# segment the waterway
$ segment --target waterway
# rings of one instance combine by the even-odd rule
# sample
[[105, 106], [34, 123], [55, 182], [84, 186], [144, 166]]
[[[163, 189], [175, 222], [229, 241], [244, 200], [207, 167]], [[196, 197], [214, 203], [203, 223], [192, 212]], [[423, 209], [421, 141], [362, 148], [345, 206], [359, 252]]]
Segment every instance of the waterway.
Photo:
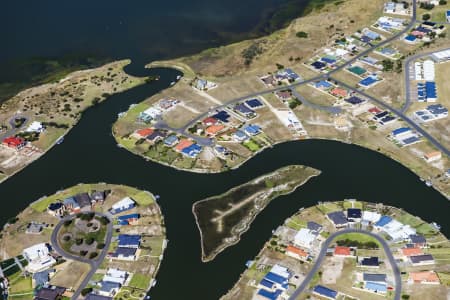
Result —
[[[281, 144], [260, 154], [236, 170], [220, 174], [194, 174], [173, 169], [149, 162], [118, 147], [111, 135], [111, 127], [119, 112], [126, 111], [131, 103], [137, 103], [167, 87], [179, 73], [173, 70], [164, 69], [144, 70], [141, 63], [135, 62], [126, 70], [133, 75], [161, 75], [161, 80], [111, 97], [103, 103], [88, 110], [79, 123], [66, 137], [63, 143], [53, 148], [43, 157], [10, 179], [0, 185], [0, 196], [3, 206], [0, 216], [0, 224], [15, 215], [31, 202], [44, 195], [50, 195], [56, 191], [79, 183], [100, 182], [124, 184], [151, 191], [161, 196], [160, 203], [165, 218], [169, 242], [155, 286], [150, 293], [153, 299], [216, 299], [231, 288], [243, 270], [246, 260], [253, 258], [269, 237], [273, 229], [300, 208], [313, 205], [320, 201], [330, 201], [351, 198], [374, 202], [381, 202], [403, 208], [427, 221], [435, 221], [443, 226], [443, 232], [449, 237], [450, 229], [448, 214], [450, 204], [442, 195], [427, 186], [414, 174], [396, 162], [378, 153], [359, 147], [332, 141], [310, 140]], [[321, 170], [322, 174], [312, 180], [292, 194], [276, 199], [257, 217], [248, 232], [243, 235], [240, 243], [227, 249], [211, 262], [202, 264], [199, 235], [191, 210], [192, 202], [224, 192], [232, 187], [289, 164], [304, 164]], [[195, 31], [184, 38], [196, 38]], [[149, 56], [148, 62], [154, 58]]]

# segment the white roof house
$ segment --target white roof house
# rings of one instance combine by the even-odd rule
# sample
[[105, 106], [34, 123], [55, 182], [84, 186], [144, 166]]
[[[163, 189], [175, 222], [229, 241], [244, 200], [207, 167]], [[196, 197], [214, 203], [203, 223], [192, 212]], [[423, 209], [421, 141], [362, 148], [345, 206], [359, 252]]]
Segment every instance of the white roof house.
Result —
[[434, 62], [430, 60], [427, 60], [423, 62], [423, 76], [424, 80], [429, 81], [434, 81], [435, 79], [435, 66]]
[[396, 220], [393, 220], [381, 228], [383, 229], [382, 230], [392, 238], [392, 240], [396, 241], [408, 239], [410, 235], [416, 234], [416, 230], [411, 227], [412, 226], [406, 225], [405, 225]]
[[308, 229], [302, 228], [297, 233], [294, 238], [294, 244], [298, 246], [303, 247], [308, 249], [311, 248], [313, 243], [316, 239], [317, 235], [313, 233], [312, 232], [312, 231]]
[[284, 278], [287, 279], [291, 277], [291, 275], [287, 268], [277, 264], [274, 264], [272, 268], [270, 272], [271, 272]]
[[131, 207], [135, 205], [135, 201], [133, 200], [129, 197], [126, 197], [112, 205], [112, 209], [115, 210], [120, 210], [125, 209]]
[[378, 213], [369, 211], [363, 211], [362, 220], [365, 221], [374, 223], [378, 221], [381, 217], [382, 216]]
[[30, 247], [23, 250], [23, 256], [27, 259], [29, 263], [26, 267], [26, 270], [32, 273], [40, 272], [47, 269], [56, 263], [56, 261], [49, 253], [49, 249], [45, 243], [41, 243]]
[[122, 271], [118, 269], [112, 268], [111, 268], [107, 270], [107, 272], [103, 278], [103, 281], [109, 282], [113, 282], [118, 283], [122, 285], [124, 284], [127, 278], [128, 274], [126, 271]]
[[42, 132], [44, 128], [41, 122], [34, 121], [27, 127], [26, 132]]

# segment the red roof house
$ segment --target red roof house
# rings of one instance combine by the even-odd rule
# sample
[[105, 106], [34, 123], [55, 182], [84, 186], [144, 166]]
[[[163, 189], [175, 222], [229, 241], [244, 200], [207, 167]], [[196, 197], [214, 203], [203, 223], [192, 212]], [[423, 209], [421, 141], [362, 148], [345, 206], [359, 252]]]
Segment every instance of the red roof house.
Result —
[[420, 255], [424, 254], [422, 250], [419, 248], [402, 248], [401, 251], [403, 255], [407, 257]]
[[348, 247], [340, 246], [336, 246], [334, 250], [334, 256], [351, 256], [351, 249]]
[[298, 248], [294, 246], [288, 246], [286, 249], [286, 255], [302, 260], [306, 260], [308, 257], [309, 256], [307, 252], [302, 249]]
[[346, 97], [348, 94], [346, 90], [339, 88], [334, 88], [331, 92], [332, 95], [339, 97]]
[[3, 141], [3, 145], [10, 147], [10, 148], [19, 149], [26, 145], [26, 141], [23, 139], [24, 138], [11, 136], [6, 138]]
[[180, 152], [184, 149], [194, 144], [193, 142], [187, 139], [183, 139], [176, 145], [175, 149]]
[[154, 129], [150, 128], [143, 128], [145, 129], [140, 129], [135, 131], [132, 136], [139, 139], [144, 138], [145, 138], [150, 135], [154, 132]]
[[204, 125], [209, 126], [215, 125], [219, 122], [218, 121], [217, 119], [212, 117], [207, 117], [209, 118], [205, 118], [202, 122]]

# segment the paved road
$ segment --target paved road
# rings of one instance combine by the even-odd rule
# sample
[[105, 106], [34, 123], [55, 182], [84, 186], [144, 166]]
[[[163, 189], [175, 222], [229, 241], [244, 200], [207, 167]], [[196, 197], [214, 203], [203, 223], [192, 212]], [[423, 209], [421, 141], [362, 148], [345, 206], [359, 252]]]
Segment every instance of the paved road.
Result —
[[64, 251], [59, 245], [57, 240], [57, 234], [64, 223], [64, 221], [73, 219], [77, 216], [73, 215], [64, 218], [56, 225], [52, 233], [51, 240], [51, 244], [53, 249], [62, 256], [67, 259], [89, 264], [91, 269], [90, 270], [81, 283], [79, 287], [74, 293], [71, 299], [78, 299], [80, 295], [83, 288], [85, 288], [105, 258], [108, 252], [108, 249], [112, 239], [113, 225], [112, 221], [109, 215], [100, 213], [96, 213], [97, 216], [103, 216], [109, 218], [110, 222], [107, 226], [106, 238], [105, 242], [105, 246], [99, 256], [95, 259], [91, 259], [70, 254]]
[[345, 229], [334, 233], [330, 235], [322, 245], [321, 251], [317, 257], [315, 262], [311, 270], [299, 286], [294, 292], [288, 300], [294, 300], [298, 298], [301, 294], [309, 285], [313, 277], [318, 271], [324, 260], [325, 259], [327, 250], [335, 238], [343, 234], [350, 233], [361, 233], [370, 236], [374, 238], [380, 243], [383, 248], [387, 258], [389, 261], [393, 271], [395, 281], [394, 300], [400, 300], [401, 296], [402, 285], [401, 278], [401, 273], [390, 249], [388, 244], [383, 238], [378, 235], [366, 230], [350, 229]]
[[[415, 26], [417, 14], [416, 10], [417, 6], [416, 0], [413, 0], [412, 7], [412, 16], [409, 24], [404, 29], [384, 40], [378, 44], [367, 49], [356, 55], [348, 61], [325, 74], [322, 74], [306, 80], [296, 82], [292, 84], [284, 86], [281, 86], [252, 93], [227, 101], [223, 104], [213, 108], [195, 118], [182, 127], [178, 128], [173, 128], [166, 125], [161, 128], [162, 128], [174, 131], [178, 133], [186, 133], [187, 129], [191, 127], [214, 111], [222, 109], [228, 106], [248, 99], [283, 90], [289, 90], [295, 91], [295, 88], [301, 85], [307, 84], [318, 80], [322, 80], [339, 71], [366, 55], [367, 55], [377, 48], [388, 44], [400, 37], [402, 35], [406, 33]], [[300, 96], [300, 100], [305, 98]], [[330, 107], [331, 111], [336, 111]], [[194, 140], [199, 140], [196, 136]], [[319, 107], [322, 109], [325, 107]]]
[[450, 156], [450, 151], [443, 145], [420, 126], [412, 120], [405, 115], [402, 111], [397, 109], [374, 97], [369, 95], [363, 91], [358, 90], [351, 86], [341, 81], [337, 80], [333, 78], [332, 80], [337, 82], [339, 85], [356, 92], [373, 102], [387, 110], [391, 111], [393, 113], [398, 117], [402, 119], [418, 132], [437, 148], [442, 152], [448, 156]]
[[[23, 115], [14, 115], [14, 116], [10, 118], [9, 122], [10, 128], [6, 131], [0, 134], [0, 140], [2, 140], [8, 137], [13, 136], [26, 126], [29, 120], [28, 117], [27, 117]], [[17, 128], [15, 128], [15, 125], [14, 120], [17, 118], [21, 118], [22, 116], [25, 120], [21, 126]]]
[[445, 49], [436, 50], [428, 52], [422, 53], [417, 54], [406, 58], [404, 65], [404, 72], [405, 92], [406, 90], [405, 97], [405, 102], [401, 109], [401, 112], [406, 112], [409, 107], [411, 103], [411, 77], [412, 75], [414, 79], [415, 78], [415, 74], [411, 75], [411, 70], [415, 66], [410, 64], [413, 63], [418, 59], [428, 56], [436, 52], [444, 51], [446, 50], [450, 50], [450, 48], [443, 48]]

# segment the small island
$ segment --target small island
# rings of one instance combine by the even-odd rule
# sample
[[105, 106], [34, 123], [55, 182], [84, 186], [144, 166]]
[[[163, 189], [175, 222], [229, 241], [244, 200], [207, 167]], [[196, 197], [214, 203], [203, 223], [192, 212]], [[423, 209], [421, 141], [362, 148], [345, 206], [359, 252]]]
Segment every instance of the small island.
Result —
[[262, 176], [234, 188], [221, 195], [208, 198], [194, 203], [192, 210], [201, 236], [202, 260], [205, 262], [212, 260], [222, 251], [226, 248], [237, 243], [243, 233], [247, 231], [250, 225], [258, 214], [267, 206], [269, 202], [279, 196], [291, 193], [304, 184], [311, 178], [319, 175], [320, 171], [309, 167], [298, 165], [291, 165]]
[[155, 278], [162, 260], [167, 241], [165, 234], [164, 220], [155, 197], [151, 193], [126, 186], [100, 183], [101, 184], [80, 184], [34, 202], [16, 217], [10, 219], [1, 233], [0, 248], [3, 261], [0, 262], [3, 295], [13, 299], [32, 299], [50, 293], [57, 298], [74, 299], [81, 297], [88, 299], [143, 299], [151, 287], [156, 283]]
[[301, 209], [273, 231], [272, 236], [255, 258], [246, 263], [247, 268], [234, 286], [222, 299], [338, 299], [342, 300], [367, 299], [425, 299], [446, 300], [449, 292], [450, 266], [450, 242], [440, 231], [440, 227], [434, 223], [429, 223], [398, 208], [386, 205], [348, 199], [343, 201], [319, 203], [312, 207]]

